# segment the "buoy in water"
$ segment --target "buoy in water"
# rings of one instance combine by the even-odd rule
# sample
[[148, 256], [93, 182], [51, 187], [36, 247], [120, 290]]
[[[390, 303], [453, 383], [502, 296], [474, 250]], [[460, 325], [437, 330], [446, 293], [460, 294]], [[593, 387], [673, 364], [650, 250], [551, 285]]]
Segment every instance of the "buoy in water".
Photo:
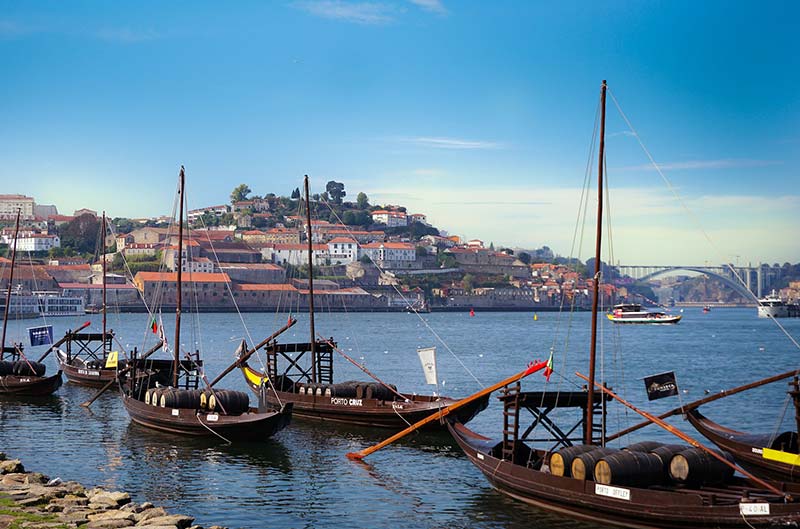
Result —
[[469, 312], [470, 317], [474, 317], [475, 315], [474, 309], [470, 309], [470, 314]]
[[536, 314], [534, 314], [533, 319], [534, 321], [538, 321], [538, 315]]

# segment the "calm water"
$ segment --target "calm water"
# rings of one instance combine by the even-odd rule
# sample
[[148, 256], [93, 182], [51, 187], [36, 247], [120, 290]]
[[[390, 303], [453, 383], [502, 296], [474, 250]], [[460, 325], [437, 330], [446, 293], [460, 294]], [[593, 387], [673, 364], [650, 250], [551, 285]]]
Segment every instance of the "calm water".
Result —
[[[130, 492], [136, 501], [151, 501], [177, 512], [195, 515], [199, 524], [244, 528], [398, 527], [403, 528], [577, 528], [586, 526], [548, 515], [496, 493], [446, 436], [416, 435], [369, 456], [369, 466], [350, 462], [344, 454], [374, 444], [390, 434], [354, 428], [333, 427], [297, 421], [273, 438], [260, 444], [226, 446], [216, 441], [191, 441], [153, 432], [131, 424], [116, 394], [108, 391], [88, 410], [80, 406], [94, 391], [65, 384], [52, 399], [37, 403], [0, 400], [0, 449], [23, 460], [32, 471]], [[569, 317], [550, 313], [515, 313], [431, 314], [422, 317], [410, 314], [337, 314], [317, 316], [318, 333], [335, 337], [344, 351], [365, 363], [371, 371], [407, 391], [428, 392], [415, 348], [437, 345], [441, 393], [461, 397], [488, 385], [519, 371], [532, 359], [546, 358], [551, 347], [556, 349], [556, 371], [549, 389], [575, 390], [575, 369], [586, 372], [589, 314], [575, 314], [568, 334]], [[679, 405], [677, 396], [647, 404], [641, 377], [674, 369], [684, 403], [701, 398], [707, 390], [714, 392], [796, 367], [800, 353], [771, 321], [757, 319], [755, 309], [716, 309], [707, 315], [695, 308], [685, 309], [683, 322], [675, 326], [605, 326], [598, 354], [605, 359], [604, 379], [626, 398], [656, 414]], [[781, 426], [792, 428], [793, 412], [786, 409], [785, 383], [777, 383], [706, 406], [705, 413], [721, 422], [756, 431], [772, 431]], [[184, 315], [184, 347], [201, 346], [210, 377], [231, 363], [234, 349], [246, 332], [235, 314], [203, 314], [201, 331], [191, 331], [192, 316]], [[146, 347], [148, 321], [141, 315], [112, 315], [108, 320], [125, 348]], [[249, 314], [242, 316], [254, 341], [265, 337], [285, 323], [286, 315]], [[483, 434], [494, 436], [500, 431], [500, 405], [495, 402], [470, 425]], [[609, 433], [639, 421], [639, 417], [617, 405], [609, 415]], [[335, 359], [337, 380], [366, 378], [342, 358]], [[307, 340], [306, 317], [300, 314], [300, 321], [282, 340]], [[650, 438], [671, 441], [670, 436], [650, 426], [624, 443]], [[57, 336], [83, 321], [52, 318]], [[239, 374], [235, 370], [220, 386], [246, 390]], [[19, 339], [25, 328], [42, 322], [11, 323], [8, 333]], [[800, 335], [800, 318], [781, 322], [796, 340]], [[523, 386], [528, 390], [544, 389], [544, 378], [536, 373]], [[99, 331], [100, 316], [91, 316], [94, 330]], [[681, 418], [671, 422], [694, 433]], [[54, 359], [47, 359], [49, 373], [54, 367]]]

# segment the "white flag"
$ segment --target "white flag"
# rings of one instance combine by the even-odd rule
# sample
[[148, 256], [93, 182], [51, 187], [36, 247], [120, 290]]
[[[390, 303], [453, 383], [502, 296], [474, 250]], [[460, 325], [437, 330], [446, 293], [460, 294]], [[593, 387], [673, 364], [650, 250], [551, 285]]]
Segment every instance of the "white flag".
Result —
[[437, 373], [435, 351], [437, 351], [435, 347], [419, 349], [417, 350], [424, 372], [427, 384], [437, 385]]

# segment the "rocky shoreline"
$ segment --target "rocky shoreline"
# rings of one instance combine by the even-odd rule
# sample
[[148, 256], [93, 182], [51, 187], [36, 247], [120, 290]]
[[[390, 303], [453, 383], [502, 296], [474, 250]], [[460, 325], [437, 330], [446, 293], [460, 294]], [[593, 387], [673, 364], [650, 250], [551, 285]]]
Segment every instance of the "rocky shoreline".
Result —
[[[192, 524], [195, 518], [184, 515], [170, 515], [162, 508], [147, 502], [139, 504], [131, 501], [129, 493], [107, 491], [101, 488], [86, 488], [75, 481], [63, 481], [59, 478], [51, 479], [40, 473], [25, 471], [21, 461], [8, 458], [0, 451], [0, 529], [120, 529], [129, 527], [139, 529], [204, 529]], [[218, 525], [207, 529], [224, 529]]]

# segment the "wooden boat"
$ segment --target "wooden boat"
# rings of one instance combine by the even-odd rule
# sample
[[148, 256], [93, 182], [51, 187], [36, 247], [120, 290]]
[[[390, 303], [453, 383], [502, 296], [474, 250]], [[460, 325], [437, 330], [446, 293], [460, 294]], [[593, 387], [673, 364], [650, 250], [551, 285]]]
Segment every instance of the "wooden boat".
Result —
[[117, 366], [107, 367], [108, 354], [112, 349], [114, 336], [113, 331], [107, 330], [106, 309], [106, 268], [105, 251], [106, 217], [103, 211], [101, 229], [102, 249], [100, 253], [102, 262], [102, 305], [99, 311], [102, 315], [102, 333], [80, 333], [66, 332], [65, 349], [54, 349], [57, 360], [61, 369], [69, 382], [79, 385], [100, 388], [117, 377], [117, 368], [126, 366], [124, 361], [118, 361]]
[[788, 431], [775, 435], [765, 433], [759, 434], [746, 433], [728, 428], [718, 424], [706, 417], [696, 409], [686, 412], [686, 419], [705, 437], [722, 449], [732, 454], [736, 461], [756, 475], [780, 481], [800, 482], [800, 453], [798, 449], [797, 432]]
[[[8, 284], [6, 294], [2, 328], [2, 337], [0, 341], [0, 395], [29, 396], [39, 396], [53, 394], [62, 384], [61, 371], [49, 377], [45, 376], [46, 366], [38, 362], [34, 362], [25, 358], [22, 344], [16, 344], [6, 347], [6, 336], [11, 294], [13, 282], [14, 265], [16, 260], [16, 247], [19, 230], [20, 210], [18, 210], [16, 220], [14, 238], [12, 249]], [[11, 361], [4, 360], [7, 355]]]
[[681, 315], [671, 315], [664, 312], [644, 310], [641, 304], [625, 303], [627, 304], [619, 304], [614, 306], [612, 312], [607, 314], [607, 318], [614, 323], [625, 324], [671, 324], [678, 323], [682, 317]]
[[[595, 380], [599, 280], [593, 286], [592, 326], [589, 356], [589, 374], [585, 391], [563, 392], [522, 392], [518, 381], [505, 387], [502, 398], [504, 409], [503, 436], [496, 441], [478, 434], [456, 421], [448, 424], [449, 431], [468, 458], [498, 491], [512, 498], [561, 515], [594, 523], [631, 528], [739, 528], [793, 526], [800, 524], [800, 498], [797, 485], [768, 483], [733, 465], [728, 456], [708, 449], [659, 419], [628, 404]], [[604, 446], [606, 401], [609, 395], [692, 445], [693, 450], [684, 445], [655, 453], [661, 447], [641, 449], [645, 455], [629, 455], [636, 451], [631, 445], [626, 451], [614, 452]], [[601, 88], [595, 277], [600, 277], [601, 224], [602, 220], [606, 82]], [[571, 408], [578, 421], [570, 430], [550, 419], [547, 413], [557, 408]], [[521, 410], [531, 411], [533, 422], [527, 429], [520, 424]], [[544, 426], [552, 438], [537, 438], [536, 425]], [[694, 464], [701, 459], [713, 463], [715, 470], [710, 465]], [[537, 448], [532, 444], [545, 442], [547, 448]], [[734, 477], [734, 468], [747, 478]], [[582, 432], [579, 440], [569, 433]]]
[[[287, 403], [279, 407], [270, 406], [264, 399], [260, 399], [258, 407], [250, 407], [248, 393], [216, 389], [214, 385], [226, 374], [235, 368], [235, 363], [202, 390], [199, 389], [203, 366], [198, 351], [183, 361], [180, 357], [180, 330], [182, 302], [182, 252], [178, 250], [176, 272], [176, 309], [174, 353], [171, 361], [137, 358], [134, 351], [122, 384], [124, 389], [122, 395], [123, 404], [133, 422], [152, 429], [187, 436], [216, 436], [226, 440], [263, 440], [287, 426], [291, 420], [292, 404]], [[183, 224], [185, 171], [181, 166], [179, 184], [178, 249], [183, 248]]]
[[[345, 355], [337, 349], [335, 341], [316, 338], [314, 323], [314, 275], [310, 273], [308, 282], [309, 292], [309, 313], [311, 341], [306, 343], [270, 344], [265, 348], [267, 372], [257, 370], [244, 361], [239, 361], [240, 367], [249, 388], [257, 394], [266, 393], [267, 401], [275, 405], [282, 402], [294, 403], [294, 415], [299, 418], [376, 427], [401, 429], [457, 401], [451, 398], [431, 395], [415, 395], [398, 392], [395, 386], [383, 382], [351, 359], [349, 360], [374, 379], [366, 382], [358, 381], [334, 383], [333, 376], [334, 364], [333, 360], [334, 352]], [[311, 221], [309, 203], [309, 183], [307, 175], [304, 182], [306, 211], [306, 236], [308, 244], [308, 269], [312, 271]], [[489, 395], [458, 411], [458, 418], [465, 423], [487, 406]], [[445, 429], [442, 422], [428, 424], [428, 429]], [[279, 366], [284, 366], [283, 372], [279, 372]], [[301, 366], [304, 361], [310, 367]]]

